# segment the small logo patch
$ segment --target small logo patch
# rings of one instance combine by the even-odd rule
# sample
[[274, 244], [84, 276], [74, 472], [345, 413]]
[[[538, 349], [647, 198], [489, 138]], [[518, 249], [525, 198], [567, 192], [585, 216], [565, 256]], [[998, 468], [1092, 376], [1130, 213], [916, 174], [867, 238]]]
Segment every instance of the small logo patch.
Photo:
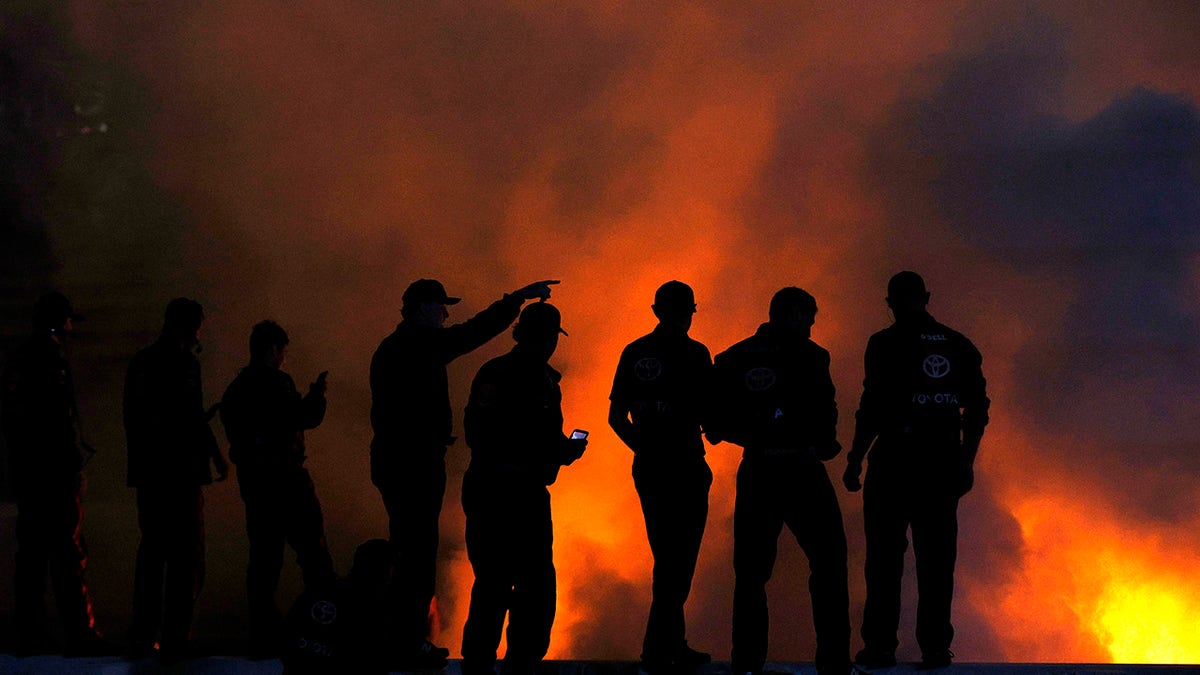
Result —
[[653, 356], [645, 357], [636, 362], [634, 369], [635, 374], [638, 379], [646, 382], [655, 380], [662, 374], [662, 365], [660, 360]]
[[772, 387], [776, 383], [777, 377], [775, 371], [766, 367], [758, 367], [747, 372], [745, 376], [745, 385], [751, 391], [764, 391]]
[[930, 354], [924, 361], [922, 366], [925, 374], [932, 378], [938, 379], [947, 375], [950, 370], [950, 361], [940, 354]]
[[328, 625], [334, 622], [337, 617], [337, 606], [332, 602], [324, 600], [319, 600], [312, 605], [310, 609], [310, 614], [313, 620], [318, 623], [324, 625]]

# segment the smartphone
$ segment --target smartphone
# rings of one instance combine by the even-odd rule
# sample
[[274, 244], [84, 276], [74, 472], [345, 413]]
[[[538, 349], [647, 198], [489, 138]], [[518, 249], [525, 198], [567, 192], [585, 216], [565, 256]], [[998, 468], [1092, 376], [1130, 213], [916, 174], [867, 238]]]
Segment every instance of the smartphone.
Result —
[[572, 440], [580, 440], [588, 438], [589, 433], [587, 430], [576, 429], [571, 433], [570, 438]]

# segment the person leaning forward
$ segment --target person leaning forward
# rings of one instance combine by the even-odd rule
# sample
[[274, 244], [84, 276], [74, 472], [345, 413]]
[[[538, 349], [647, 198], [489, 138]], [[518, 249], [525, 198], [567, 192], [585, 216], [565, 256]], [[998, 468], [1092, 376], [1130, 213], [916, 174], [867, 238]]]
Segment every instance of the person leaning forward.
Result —
[[319, 375], [302, 398], [291, 377], [283, 369], [289, 337], [282, 327], [270, 320], [256, 323], [249, 338], [251, 360], [226, 389], [219, 412], [230, 443], [230, 460], [236, 465], [239, 487], [246, 511], [246, 527], [250, 545], [247, 572], [247, 590], [250, 609], [250, 656], [258, 658], [279, 656], [283, 619], [275, 598], [283, 562], [285, 543], [294, 549], [306, 590], [321, 592], [335, 584], [335, 575], [325, 536], [322, 511], [311, 476], [304, 466], [306, 455], [304, 431], [319, 426], [326, 412], [326, 371]]
[[429, 608], [435, 592], [439, 537], [438, 522], [446, 484], [445, 455], [447, 447], [455, 441], [446, 367], [451, 361], [483, 345], [511, 325], [526, 299], [548, 299], [555, 280], [538, 281], [506, 295], [463, 323], [447, 326], [448, 306], [460, 302], [460, 298], [448, 296], [442, 284], [434, 279], [418, 279], [403, 294], [402, 319], [393, 332], [382, 340], [372, 359], [370, 369], [372, 442], [371, 447], [371, 480], [381, 494], [389, 519], [389, 538], [397, 555], [394, 586], [389, 592], [394, 602], [399, 667], [443, 667], [450, 652], [429, 642]]
[[[918, 598], [916, 636], [924, 667], [941, 667], [951, 664], [953, 573], [957, 554], [957, 503], [973, 486], [973, 464], [988, 418], [989, 405], [979, 352], [965, 336], [937, 322], [926, 310], [930, 295], [920, 275], [902, 270], [889, 280], [886, 301], [895, 319], [893, 325], [872, 335], [866, 347], [864, 388], [856, 418], [856, 430], [843, 480], [849, 491], [863, 490], [863, 513], [866, 543], [866, 598], [861, 634], [865, 644], [854, 660], [865, 668], [894, 666], [901, 604], [901, 585], [908, 530], [911, 526], [917, 574]], [[861, 484], [862, 461], [870, 454], [865, 487]]]
[[836, 438], [837, 412], [828, 352], [808, 338], [818, 309], [811, 294], [792, 286], [778, 291], [770, 302], [769, 322], [760, 326], [755, 334], [714, 357], [717, 411], [707, 433], [710, 441], [727, 440], [745, 448], [737, 474], [734, 522], [734, 589], [732, 672], [760, 674], [768, 653], [768, 611], [765, 587], [773, 572], [779, 535], [785, 523], [808, 558], [810, 569], [809, 585], [817, 644], [815, 663], [819, 675], [844, 675], [850, 671], [850, 634], [846, 536], [836, 495], [823, 463], [841, 451]]
[[647, 534], [654, 560], [651, 604], [640, 663], [648, 674], [690, 669], [711, 661], [710, 655], [693, 649], [687, 645], [684, 609], [690, 591], [707, 517], [712, 473], [706, 462], [702, 433], [712, 375], [712, 361], [707, 347], [687, 336], [697, 307], [692, 289], [681, 281], [668, 281], [657, 290], [652, 309], [659, 322], [653, 331], [629, 344], [621, 353], [610, 396], [609, 425], [634, 453], [632, 472], [644, 515]]
[[564, 436], [559, 372], [548, 364], [562, 332], [560, 313], [550, 304], [538, 303], [525, 307], [513, 332], [516, 344], [510, 352], [483, 364], [473, 382], [463, 424], [472, 456], [463, 481], [462, 501], [466, 519], [466, 548], [475, 577], [462, 641], [463, 675], [492, 675], [507, 613], [507, 649], [502, 670], [505, 675], [532, 675], [547, 652], [556, 608], [556, 581], [552, 550], [553, 530], [548, 486], [555, 482], [561, 466], [572, 464], [585, 450], [588, 441]]

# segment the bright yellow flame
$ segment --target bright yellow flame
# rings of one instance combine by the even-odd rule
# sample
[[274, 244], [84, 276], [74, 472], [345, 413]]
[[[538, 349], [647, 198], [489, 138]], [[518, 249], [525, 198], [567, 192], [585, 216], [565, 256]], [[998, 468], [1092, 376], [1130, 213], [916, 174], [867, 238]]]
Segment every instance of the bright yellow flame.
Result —
[[[1164, 547], [1161, 539], [1142, 525], [1126, 525], [1116, 513], [1097, 513], [1097, 508], [1077, 499], [1067, 500], [1042, 496], [1023, 500], [1012, 511], [1021, 524], [1026, 549], [1021, 573], [1012, 582], [999, 610], [1013, 620], [1006, 629], [1010, 643], [1034, 650], [1035, 659], [1065, 661], [1109, 660], [1113, 662], [1175, 664], [1200, 662], [1200, 580], [1194, 576], [1196, 553], [1187, 541]], [[1074, 635], [1069, 634], [1072, 623], [1077, 627]]]
[[1122, 569], [1112, 578], [1097, 602], [1090, 626], [1109, 650], [1116, 663], [1160, 663], [1171, 664], [1194, 663], [1200, 660], [1200, 601], [1192, 580], [1192, 588], [1184, 579], [1148, 578], [1143, 569], [1129, 575], [1129, 569]]

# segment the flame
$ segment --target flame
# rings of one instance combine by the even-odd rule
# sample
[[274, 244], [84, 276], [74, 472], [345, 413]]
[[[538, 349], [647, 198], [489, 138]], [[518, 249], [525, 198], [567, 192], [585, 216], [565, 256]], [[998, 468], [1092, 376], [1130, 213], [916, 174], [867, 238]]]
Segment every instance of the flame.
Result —
[[1200, 662], [1200, 583], [1192, 573], [1199, 553], [1193, 540], [1179, 540], [1122, 523], [1120, 515], [1095, 502], [1044, 495], [1021, 496], [1011, 509], [1020, 523], [1026, 548], [1020, 576], [1009, 585], [997, 609], [1006, 620], [996, 621], [1018, 658], [1042, 661], [1099, 661], [1176, 664]]

